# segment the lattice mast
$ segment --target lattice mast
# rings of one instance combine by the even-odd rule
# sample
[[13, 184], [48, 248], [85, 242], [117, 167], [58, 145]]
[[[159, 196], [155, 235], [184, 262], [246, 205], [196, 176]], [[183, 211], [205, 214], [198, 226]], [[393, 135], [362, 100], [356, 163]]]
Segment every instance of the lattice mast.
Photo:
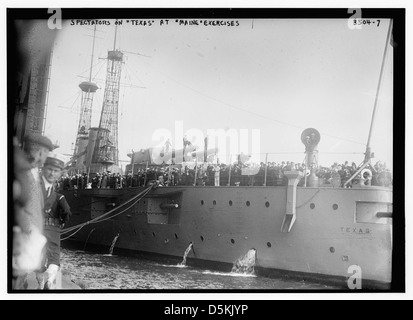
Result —
[[84, 166], [84, 156], [82, 155], [86, 149], [88, 142], [89, 134], [89, 130], [91, 127], [91, 122], [93, 102], [94, 94], [99, 87], [92, 81], [92, 68], [94, 56], [94, 50], [96, 30], [96, 25], [94, 29], [93, 39], [91, 61], [90, 71], [89, 76], [89, 80], [83, 82], [78, 85], [82, 91], [81, 102], [81, 108], [79, 121], [74, 153], [74, 157], [78, 158], [76, 161], [78, 168]]
[[118, 166], [118, 112], [119, 94], [121, 71], [123, 60], [123, 54], [120, 50], [116, 50], [116, 31], [117, 27], [115, 27], [115, 33], [113, 50], [108, 51], [107, 62], [107, 70], [105, 86], [104, 98], [98, 132], [98, 142], [95, 148], [95, 154], [94, 162], [100, 163], [107, 166], [111, 165]]

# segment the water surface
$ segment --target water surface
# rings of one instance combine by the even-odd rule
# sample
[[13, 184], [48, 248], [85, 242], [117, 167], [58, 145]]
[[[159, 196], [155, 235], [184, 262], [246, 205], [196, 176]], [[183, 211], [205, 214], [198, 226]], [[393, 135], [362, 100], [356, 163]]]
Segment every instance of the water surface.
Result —
[[122, 256], [114, 254], [102, 254], [70, 249], [62, 249], [61, 258], [62, 268], [65, 272], [69, 272], [74, 282], [79, 283], [87, 289], [100, 290], [109, 290], [113, 289], [120, 290], [182, 290], [184, 294], [186, 290], [259, 290], [263, 292], [273, 290], [335, 290], [339, 288], [320, 283], [309, 282], [302, 280], [276, 279], [258, 276], [253, 274], [232, 273], [181, 265], [180, 263], [149, 260], [131, 256]]

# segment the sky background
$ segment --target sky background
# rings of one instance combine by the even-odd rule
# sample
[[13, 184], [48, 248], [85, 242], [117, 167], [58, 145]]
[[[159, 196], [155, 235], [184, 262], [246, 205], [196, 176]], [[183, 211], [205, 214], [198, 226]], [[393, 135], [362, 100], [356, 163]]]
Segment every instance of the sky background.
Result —
[[[126, 52], [122, 69], [119, 106], [119, 159], [130, 160], [126, 155], [131, 149], [138, 150], [156, 145], [160, 141], [153, 141], [152, 136], [157, 129], [166, 128], [175, 136], [175, 121], [182, 121], [184, 132], [195, 127], [206, 134], [208, 129], [247, 129], [252, 140], [252, 129], [260, 129], [260, 153], [270, 153], [267, 160], [303, 162], [305, 149], [300, 139], [303, 130], [310, 127], [320, 131], [319, 164], [329, 166], [335, 162], [353, 161], [359, 164], [364, 157], [387, 33], [389, 20], [352, 30], [345, 19], [238, 19], [239, 26], [184, 26], [171, 19], [167, 25], [155, 19], [151, 26], [139, 26], [124, 22], [118, 27], [116, 48]], [[79, 120], [81, 89], [77, 86], [89, 76], [91, 61], [93, 26], [76, 26], [66, 20], [55, 41], [53, 55], [45, 134], [60, 143], [59, 153], [72, 154]], [[392, 167], [392, 50], [390, 46], [386, 62], [371, 145], [375, 156], [374, 163], [379, 160]], [[92, 126], [98, 126], [104, 93], [107, 50], [113, 50], [115, 27], [113, 19], [110, 26], [97, 26], [92, 73], [92, 77], [100, 88], [95, 94]]]

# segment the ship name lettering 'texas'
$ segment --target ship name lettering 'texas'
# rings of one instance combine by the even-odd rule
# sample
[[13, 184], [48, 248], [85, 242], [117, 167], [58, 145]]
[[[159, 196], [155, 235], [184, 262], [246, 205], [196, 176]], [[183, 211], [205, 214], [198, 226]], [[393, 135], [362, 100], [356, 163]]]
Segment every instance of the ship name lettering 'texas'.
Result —
[[341, 232], [344, 233], [361, 234], [370, 234], [370, 229], [368, 228], [362, 229], [364, 228], [352, 227], [341, 227]]

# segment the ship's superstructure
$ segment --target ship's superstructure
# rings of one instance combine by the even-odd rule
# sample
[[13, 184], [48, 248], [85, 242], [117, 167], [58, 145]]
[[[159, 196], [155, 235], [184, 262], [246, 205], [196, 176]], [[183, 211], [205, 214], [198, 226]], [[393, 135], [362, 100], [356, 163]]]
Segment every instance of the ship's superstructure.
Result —
[[[89, 80], [82, 82], [79, 86], [82, 91], [81, 108], [74, 153], [73, 157], [70, 163], [71, 172], [94, 174], [105, 170], [118, 171], [119, 158], [118, 151], [118, 115], [119, 93], [120, 81], [123, 59], [123, 53], [116, 49], [116, 31], [115, 29], [114, 45], [113, 50], [109, 50], [107, 56], [107, 61], [106, 76], [104, 94], [101, 114], [98, 127], [91, 127], [92, 119], [93, 99], [98, 87], [92, 80], [93, 48]], [[97, 31], [95, 27], [94, 33]]]
[[91, 63], [89, 77], [88, 81], [84, 81], [78, 85], [82, 91], [81, 96], [81, 100], [80, 115], [75, 146], [73, 157], [75, 160], [75, 164], [73, 168], [75, 172], [87, 172], [89, 164], [85, 162], [87, 146], [89, 142], [89, 131], [91, 127], [93, 104], [94, 95], [98, 88], [97, 84], [92, 81], [92, 69], [94, 53], [95, 35], [96, 31], [96, 27], [95, 25], [94, 32], [92, 48]]

